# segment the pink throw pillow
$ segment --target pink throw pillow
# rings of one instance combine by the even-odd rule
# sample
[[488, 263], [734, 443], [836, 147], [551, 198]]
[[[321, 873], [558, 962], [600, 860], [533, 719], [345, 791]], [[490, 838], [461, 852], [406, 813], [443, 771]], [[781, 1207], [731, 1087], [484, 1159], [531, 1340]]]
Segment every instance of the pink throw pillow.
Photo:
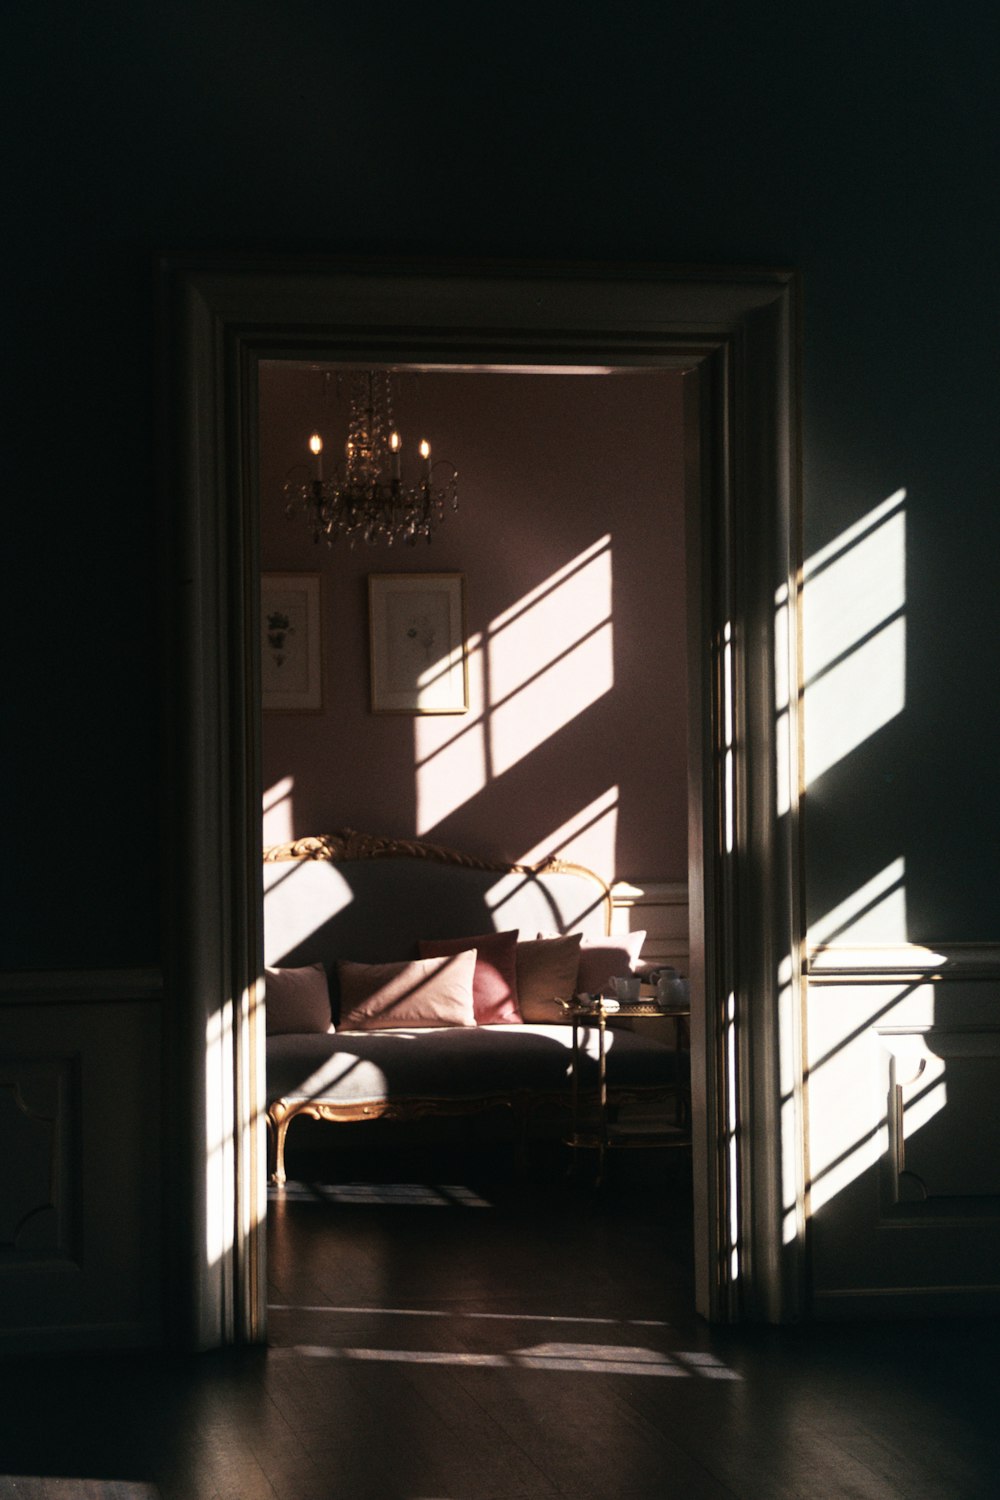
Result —
[[517, 945], [518, 1000], [524, 1022], [566, 1022], [568, 1018], [557, 1001], [571, 999], [576, 989], [581, 939], [579, 934], [570, 934], [561, 937], [520, 941]]
[[318, 963], [300, 968], [265, 967], [265, 993], [266, 1031], [268, 1035], [282, 1033], [326, 1033], [334, 1031], [327, 976], [323, 964]]
[[363, 964], [342, 960], [338, 964], [341, 999], [340, 1030], [364, 1030], [475, 1025], [473, 983], [476, 961], [476, 950], [470, 949], [449, 956], [383, 964]]
[[418, 951], [422, 958], [448, 955], [472, 947], [477, 953], [473, 991], [476, 1023], [480, 1025], [521, 1022], [522, 1018], [518, 1004], [517, 973], [517, 930], [442, 940], [419, 940]]
[[598, 939], [584, 938], [581, 944], [577, 982], [577, 990], [587, 993], [604, 993], [610, 986], [610, 980], [616, 976], [627, 975], [635, 969], [646, 934], [645, 929]]

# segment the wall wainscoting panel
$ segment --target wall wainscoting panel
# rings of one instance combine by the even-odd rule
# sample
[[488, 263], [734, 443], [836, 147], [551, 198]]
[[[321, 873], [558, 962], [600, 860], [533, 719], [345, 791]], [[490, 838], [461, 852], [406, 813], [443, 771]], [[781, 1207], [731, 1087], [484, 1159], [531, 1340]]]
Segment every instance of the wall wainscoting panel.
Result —
[[0, 990], [0, 1350], [17, 1351], [135, 1347], [161, 1343], [162, 1045], [161, 995], [145, 982], [136, 996], [123, 976], [106, 985], [107, 975], [33, 975], [20, 1000], [17, 976], [4, 976]]
[[809, 1241], [815, 1312], [821, 1316], [854, 1316], [864, 1307], [903, 1314], [1000, 1309], [1000, 1121], [994, 1102], [1000, 1093], [1000, 947], [944, 945], [931, 950], [906, 944], [894, 949], [826, 950], [812, 958], [806, 980]]
[[936, 1026], [880, 1033], [890, 1062], [887, 1081], [889, 1143], [886, 1161], [889, 1170], [883, 1216], [897, 1221], [949, 1217], [1000, 1218], [1000, 1113], [988, 1106], [1000, 1093], [1000, 1025], [988, 1029]]
[[0, 1262], [6, 1269], [19, 1262], [36, 1262], [41, 1258], [72, 1261], [79, 1250], [78, 1214], [76, 1208], [78, 1177], [72, 1158], [73, 1144], [81, 1139], [79, 1058], [55, 1057], [0, 1061]]
[[688, 889], [686, 881], [641, 880], [633, 881], [619, 880], [612, 887], [613, 916], [612, 927], [615, 932], [645, 930], [647, 934], [642, 951], [643, 963], [672, 965], [685, 975], [689, 969]]

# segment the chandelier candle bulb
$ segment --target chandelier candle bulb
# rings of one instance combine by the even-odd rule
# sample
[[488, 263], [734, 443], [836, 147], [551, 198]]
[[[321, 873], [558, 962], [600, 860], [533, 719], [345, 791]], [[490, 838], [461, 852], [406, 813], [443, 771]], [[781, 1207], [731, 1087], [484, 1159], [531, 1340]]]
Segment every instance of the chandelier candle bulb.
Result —
[[403, 475], [401, 437], [393, 419], [391, 371], [357, 369], [338, 377], [338, 388], [346, 393], [349, 408], [343, 461], [333, 463], [330, 478], [324, 478], [323, 442], [318, 431], [307, 440], [313, 464], [300, 464], [287, 473], [283, 489], [287, 517], [304, 516], [316, 540], [332, 545], [339, 536], [350, 545], [402, 542], [413, 546], [419, 538], [428, 541], [444, 517], [446, 507], [457, 511], [457, 468], [447, 460], [439, 457], [434, 467], [439, 474], [448, 470], [448, 478], [435, 489], [432, 473], [430, 441], [420, 441], [418, 473], [408, 480]]

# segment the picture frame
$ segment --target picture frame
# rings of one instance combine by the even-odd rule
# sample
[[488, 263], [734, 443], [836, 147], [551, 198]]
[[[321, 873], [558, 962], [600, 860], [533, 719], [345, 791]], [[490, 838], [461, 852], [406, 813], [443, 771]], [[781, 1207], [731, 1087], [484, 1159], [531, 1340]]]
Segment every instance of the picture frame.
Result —
[[371, 685], [371, 711], [376, 714], [462, 714], [468, 712], [468, 669], [465, 624], [464, 576], [459, 573], [409, 573], [377, 573], [368, 575]]
[[320, 574], [303, 572], [270, 572], [261, 575], [260, 653], [261, 665], [261, 706], [264, 711], [320, 711], [322, 707], [322, 666]]

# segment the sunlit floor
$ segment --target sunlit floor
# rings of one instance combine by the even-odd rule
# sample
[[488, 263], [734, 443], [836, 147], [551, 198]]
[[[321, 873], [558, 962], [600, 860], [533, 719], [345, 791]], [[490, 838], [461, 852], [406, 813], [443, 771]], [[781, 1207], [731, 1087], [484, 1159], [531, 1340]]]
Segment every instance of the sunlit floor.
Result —
[[[269, 1216], [271, 1348], [187, 1359], [134, 1355], [0, 1363], [0, 1475], [80, 1477], [109, 1484], [51, 1494], [93, 1497], [155, 1494], [174, 1500], [504, 1500], [570, 1496], [591, 1500], [666, 1500], [676, 1497], [911, 1497], [915, 1500], [968, 1500], [1000, 1494], [1000, 1466], [992, 1328], [950, 1324], [847, 1328], [712, 1330], [693, 1314], [689, 1176], [680, 1157], [620, 1158], [603, 1195], [567, 1179], [556, 1153], [540, 1153], [525, 1176], [514, 1175], [504, 1152], [429, 1149], [340, 1158], [289, 1153], [295, 1181], [274, 1195]], [[48, 1494], [0, 1482], [0, 1496]]]

